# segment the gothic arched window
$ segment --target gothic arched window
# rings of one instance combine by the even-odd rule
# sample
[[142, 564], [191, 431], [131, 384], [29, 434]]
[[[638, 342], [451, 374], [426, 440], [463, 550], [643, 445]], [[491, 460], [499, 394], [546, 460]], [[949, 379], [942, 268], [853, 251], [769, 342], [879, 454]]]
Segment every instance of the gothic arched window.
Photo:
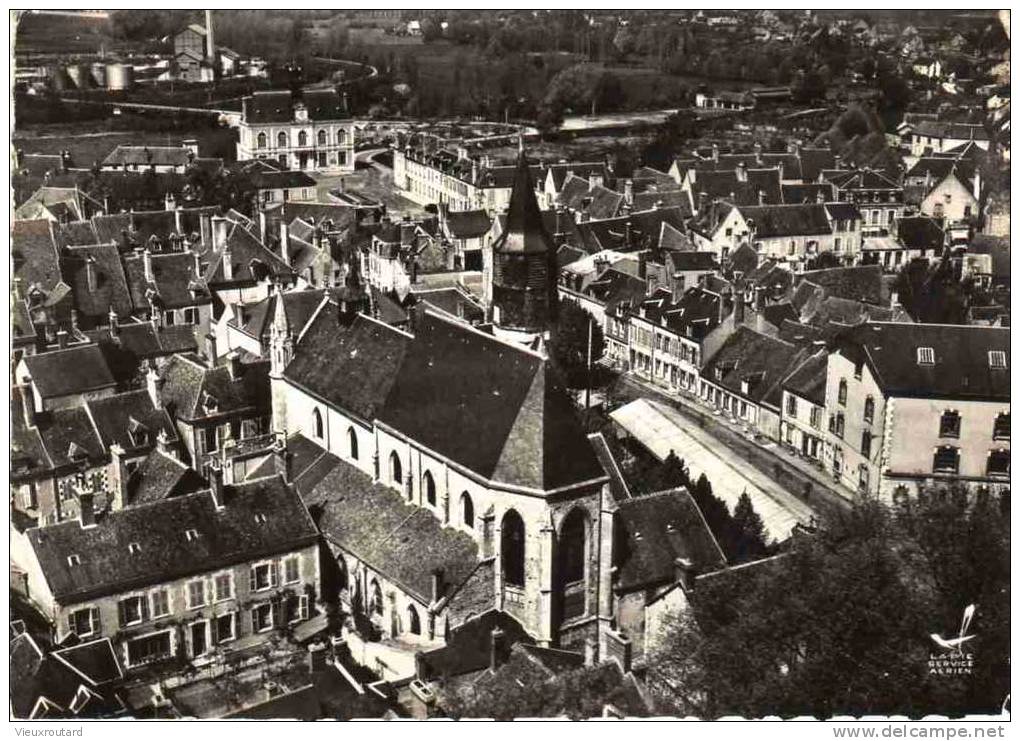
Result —
[[357, 460], [359, 456], [357, 435], [354, 428], [351, 426], [348, 430], [348, 434], [349, 454], [352, 459]]
[[461, 501], [462, 521], [464, 525], [470, 528], [474, 529], [474, 509], [473, 502], [469, 494], [466, 491], [461, 494]]
[[395, 451], [390, 454], [390, 469], [392, 482], [399, 485], [402, 484], [403, 479], [402, 472], [402, 465], [398, 455]]
[[277, 146], [281, 148], [286, 148], [288, 140], [286, 132], [279, 132], [277, 136]]
[[436, 504], [436, 489], [434, 480], [432, 474], [428, 471], [426, 471], [424, 477], [423, 484], [426, 496], [426, 499], [429, 504], [433, 506]]
[[314, 436], [319, 439], [324, 439], [324, 427], [323, 418], [321, 412], [317, 408], [313, 410], [313, 424]]
[[501, 563], [504, 581], [508, 585], [523, 587], [525, 578], [525, 527], [522, 519], [516, 511], [510, 509], [503, 517], [501, 529]]

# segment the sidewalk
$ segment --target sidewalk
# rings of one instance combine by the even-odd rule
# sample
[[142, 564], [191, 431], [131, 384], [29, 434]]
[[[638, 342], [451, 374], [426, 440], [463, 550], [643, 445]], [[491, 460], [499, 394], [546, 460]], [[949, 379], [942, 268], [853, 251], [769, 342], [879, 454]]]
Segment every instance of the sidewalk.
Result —
[[[760, 441], [754, 438], [754, 433], [731, 421], [722, 414], [714, 414], [715, 409], [704, 406], [691, 395], [684, 392], [674, 393], [628, 373], [620, 376], [616, 386], [617, 395], [626, 398], [645, 396], [664, 402], [692, 423], [687, 432], [710, 448], [722, 444], [749, 465], [789, 492], [792, 496], [824, 514], [846, 511], [852, 503], [848, 498], [849, 492], [844, 493], [823, 471], [772, 441]], [[637, 391], [635, 395], [626, 392]]]

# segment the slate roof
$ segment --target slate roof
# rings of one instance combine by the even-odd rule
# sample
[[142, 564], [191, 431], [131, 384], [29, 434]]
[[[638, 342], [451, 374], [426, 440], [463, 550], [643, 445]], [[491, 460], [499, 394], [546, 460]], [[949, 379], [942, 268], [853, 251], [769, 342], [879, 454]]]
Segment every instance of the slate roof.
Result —
[[[175, 355], [163, 371], [161, 397], [168, 411], [177, 418], [192, 420], [231, 413], [247, 413], [253, 416], [268, 412], [270, 406], [269, 361], [262, 361], [241, 364], [241, 374], [235, 380], [230, 377], [229, 361], [212, 368], [205, 362], [192, 355]], [[207, 401], [213, 402], [207, 412], [206, 407]]]
[[819, 406], [824, 406], [825, 400], [826, 379], [828, 352], [823, 349], [806, 358], [792, 370], [783, 382], [783, 388]]
[[693, 251], [696, 249], [694, 244], [683, 232], [668, 224], [664, 223], [660, 232], [659, 249], [670, 251]]
[[728, 265], [730, 271], [748, 274], [756, 270], [758, 266], [759, 256], [752, 246], [745, 242], [736, 248], [728, 257]]
[[287, 379], [318, 397], [333, 403], [365, 420], [370, 420], [377, 416], [384, 403], [411, 342], [409, 336], [386, 325], [359, 315], [348, 329], [341, 328], [338, 323], [338, 305], [331, 300], [308, 325], [284, 374]]
[[945, 121], [934, 121], [922, 120], [913, 125], [913, 133], [917, 135], [938, 138], [944, 138], [983, 141], [988, 141], [989, 137], [982, 124], [971, 125]]
[[609, 480], [609, 489], [614, 501], [619, 502], [628, 499], [632, 496], [626, 481], [618, 464], [602, 432], [587, 435], [594, 452], [602, 468]]
[[317, 521], [324, 537], [397, 583], [404, 589], [426, 604], [432, 603], [432, 574], [440, 570], [447, 594], [452, 593], [477, 569], [481, 561], [477, 545], [471, 536], [451, 527], [444, 527], [433, 513], [405, 501], [399, 493], [385, 485], [373, 483], [370, 476], [344, 461], [339, 462], [309, 494], [307, 500], [324, 502]]
[[295, 118], [294, 108], [300, 100], [306, 106], [309, 122], [338, 120], [349, 117], [349, 112], [344, 108], [340, 97], [333, 89], [327, 90], [305, 90], [299, 98], [293, 97], [289, 91], [271, 91], [257, 92], [243, 99], [243, 121], [253, 124], [278, 123], [292, 123]]
[[[780, 383], [786, 375], [791, 364], [796, 361], [796, 347], [788, 342], [759, 333], [741, 324], [706, 363], [701, 373], [701, 377], [755, 403], [766, 403], [778, 409], [781, 402]], [[741, 384], [746, 380], [749, 384], [748, 391], [744, 391]], [[721, 377], [715, 372], [720, 369]]]
[[824, 206], [817, 204], [799, 205], [740, 206], [738, 210], [746, 220], [753, 220], [757, 237], [764, 238], [821, 235], [831, 234], [831, 229]]
[[[927, 398], [977, 399], [1009, 403], [1010, 394], [1010, 332], [1009, 328], [974, 326], [871, 322], [848, 330], [834, 340], [835, 346], [847, 353], [848, 357], [859, 358], [868, 363], [880, 387], [887, 395]], [[931, 347], [936, 360], [933, 365], [918, 365], [918, 347]], [[1007, 369], [993, 369], [990, 365], [989, 356], [990, 351], [1001, 351], [1005, 354]]]
[[54, 651], [53, 655], [72, 667], [89, 680], [93, 686], [99, 686], [123, 678], [123, 672], [110, 640], [105, 637]]
[[[273, 277], [291, 276], [293, 271], [279, 256], [260, 243], [257, 238], [239, 224], [229, 223], [225, 249], [207, 251], [203, 257], [208, 266], [204, 277], [209, 284], [257, 281]], [[223, 258], [229, 253], [232, 267], [232, 278], [228, 281], [224, 278]]]
[[[543, 166], [543, 171], [551, 173], [556, 190], [561, 190], [565, 182], [572, 175], [577, 178], [586, 180], [593, 175], [602, 177], [604, 182], [608, 181], [610, 174], [604, 162], [570, 162], [564, 163], [560, 162]], [[542, 176], [544, 181], [546, 176]]]
[[956, 173], [961, 180], [969, 186], [974, 174], [974, 165], [966, 160], [958, 160], [945, 157], [920, 157], [905, 174], [905, 178], [911, 179], [918, 178], [925, 179], [930, 173], [933, 186], [952, 173]]
[[9, 666], [11, 711], [14, 718], [28, 719], [40, 697], [45, 697], [60, 708], [55, 714], [59, 717], [65, 715], [80, 686], [88, 683], [67, 665], [45, 654], [32, 637], [26, 632], [12, 639], [10, 646]]
[[634, 194], [632, 208], [635, 211], [649, 210], [660, 206], [680, 209], [686, 217], [692, 215], [692, 204], [689, 194], [685, 191], [677, 189], [660, 191], [647, 191]]
[[102, 165], [106, 167], [139, 166], [137, 167], [160, 166], [186, 167], [189, 163], [192, 153], [190, 149], [180, 146], [138, 146], [121, 144], [117, 146], [103, 161]]
[[726, 565], [725, 557], [697, 506], [686, 489], [681, 488], [633, 497], [617, 503], [618, 509], [617, 531], [614, 535], [619, 548], [614, 591], [627, 592], [654, 585], [676, 581], [676, 559], [683, 558], [690, 560], [697, 571], [709, 571]]
[[568, 395], [546, 359], [427, 311], [416, 329], [416, 339], [409, 346], [378, 420], [430, 449], [494, 481], [546, 491], [604, 477], [576, 417]]
[[[24, 421], [24, 392], [28, 392], [26, 387], [12, 385], [9, 405], [11, 424], [11, 447], [10, 462], [12, 479], [24, 476], [31, 477], [35, 472], [51, 469], [52, 462], [47, 454], [45, 445], [38, 427], [29, 428]], [[31, 404], [30, 394], [27, 398]]]
[[674, 272], [693, 271], [706, 271], [715, 270], [719, 267], [715, 260], [715, 255], [711, 252], [685, 251], [687, 252], [674, 252], [667, 254], [666, 259]]
[[[210, 492], [203, 491], [101, 514], [96, 527], [84, 528], [75, 520], [27, 530], [26, 534], [56, 602], [68, 605], [95, 597], [160, 583], [309, 546], [317, 542], [317, 529], [296, 493], [277, 476], [225, 487], [223, 510], [217, 510]], [[128, 543], [141, 543], [140, 552], [128, 554]], [[80, 564], [72, 567], [67, 560], [72, 553], [80, 556]], [[188, 529], [196, 530], [199, 537], [190, 540], [185, 536]], [[255, 514], [266, 515], [265, 523], [256, 520]]]
[[545, 226], [535, 197], [532, 176], [525, 159], [521, 156], [514, 171], [514, 177], [510, 202], [507, 214], [505, 229], [493, 243], [492, 248], [493, 252], [524, 253], [546, 253], [554, 250], [553, 241]]
[[23, 360], [34, 385], [38, 392], [44, 399], [114, 387], [116, 382], [103, 353], [97, 345], [89, 344], [80, 346], [25, 356]]
[[790, 204], [817, 203], [820, 194], [824, 202], [835, 201], [835, 192], [831, 183], [812, 183], [798, 184], [781, 184], [782, 203]]
[[11, 244], [14, 277], [22, 278], [22, 290], [26, 293], [31, 285], [36, 284], [44, 291], [50, 291], [62, 280], [57, 248], [52, 232], [52, 222], [44, 219], [37, 220], [15, 220], [12, 227]]
[[[302, 331], [317, 309], [322, 304], [326, 291], [325, 289], [308, 289], [283, 292], [284, 310], [290, 330], [296, 338]], [[275, 292], [253, 305], [237, 305], [237, 310], [241, 311], [243, 320], [240, 327], [247, 335], [266, 341], [275, 316], [276, 304], [281, 294]]]
[[37, 416], [37, 428], [50, 469], [57, 468], [86, 461], [94, 464], [106, 462], [109, 454], [101, 441], [87, 411], [83, 406], [73, 408], [54, 410], [41, 417]]
[[454, 239], [471, 239], [480, 237], [487, 233], [491, 227], [491, 220], [486, 210], [449, 212], [445, 218], [446, 226]]
[[74, 221], [66, 223], [54, 225], [55, 236], [59, 241], [62, 246], [85, 245], [97, 244], [101, 242], [91, 221]]
[[666, 225], [683, 232], [685, 219], [682, 209], [667, 207], [632, 213], [628, 215], [605, 220], [578, 222], [577, 227], [583, 241], [584, 248], [590, 253], [606, 249], [622, 251], [632, 251], [637, 249], [657, 247]]
[[896, 190], [901, 189], [901, 185], [881, 172], [867, 168], [834, 174], [826, 179], [840, 190]]
[[427, 303], [432, 306], [453, 316], [460, 317], [469, 322], [478, 322], [484, 320], [484, 311], [478, 302], [463, 291], [455, 287], [423, 291], [416, 291], [412, 295], [416, 298]]
[[257, 190], [290, 189], [301, 188], [315, 188], [318, 182], [305, 172], [297, 170], [287, 170], [285, 171], [265, 171], [253, 172], [248, 176], [252, 184]]
[[514, 617], [505, 612], [491, 609], [476, 616], [453, 628], [444, 646], [417, 654], [425, 677], [430, 678], [454, 677], [488, 668], [491, 660], [492, 631], [497, 628], [504, 632], [504, 645], [511, 648], [525, 644], [531, 644], [534, 640]]

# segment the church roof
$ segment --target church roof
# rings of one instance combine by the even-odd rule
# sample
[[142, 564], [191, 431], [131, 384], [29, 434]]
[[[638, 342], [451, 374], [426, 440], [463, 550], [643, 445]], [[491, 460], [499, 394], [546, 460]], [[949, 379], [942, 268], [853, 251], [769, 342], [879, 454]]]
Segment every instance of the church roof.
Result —
[[515, 172], [505, 229], [493, 245], [493, 250], [497, 252], [539, 253], [553, 251], [553, 242], [546, 229], [535, 196], [533, 179], [525, 158], [521, 155], [518, 160]]

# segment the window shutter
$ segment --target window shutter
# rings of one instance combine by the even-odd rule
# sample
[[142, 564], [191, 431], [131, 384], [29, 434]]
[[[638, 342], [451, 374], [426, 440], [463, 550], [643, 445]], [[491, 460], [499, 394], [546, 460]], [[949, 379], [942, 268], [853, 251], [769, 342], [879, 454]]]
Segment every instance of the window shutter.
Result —
[[272, 587], [276, 587], [279, 583], [278, 574], [278, 565], [276, 561], [273, 561], [270, 565], [270, 583]]
[[210, 636], [211, 644], [215, 646], [219, 642], [218, 637], [218, 617], [214, 616], [209, 620], [210, 626]]
[[249, 588], [252, 593], [256, 590], [256, 567], [252, 566], [249, 573], [250, 575], [250, 581]]
[[125, 615], [124, 602], [120, 601], [118, 604], [118, 610], [119, 624], [121, 628], [125, 627], [126, 623]]
[[143, 621], [148, 621], [150, 617], [150, 608], [148, 596], [144, 595], [139, 598], [141, 606], [141, 616]]
[[307, 595], [301, 595], [299, 598], [299, 602], [300, 618], [303, 620], [307, 620], [309, 616], [309, 601]]
[[70, 612], [67, 617], [67, 625], [69, 633], [76, 633], [75, 616], [75, 612]]

